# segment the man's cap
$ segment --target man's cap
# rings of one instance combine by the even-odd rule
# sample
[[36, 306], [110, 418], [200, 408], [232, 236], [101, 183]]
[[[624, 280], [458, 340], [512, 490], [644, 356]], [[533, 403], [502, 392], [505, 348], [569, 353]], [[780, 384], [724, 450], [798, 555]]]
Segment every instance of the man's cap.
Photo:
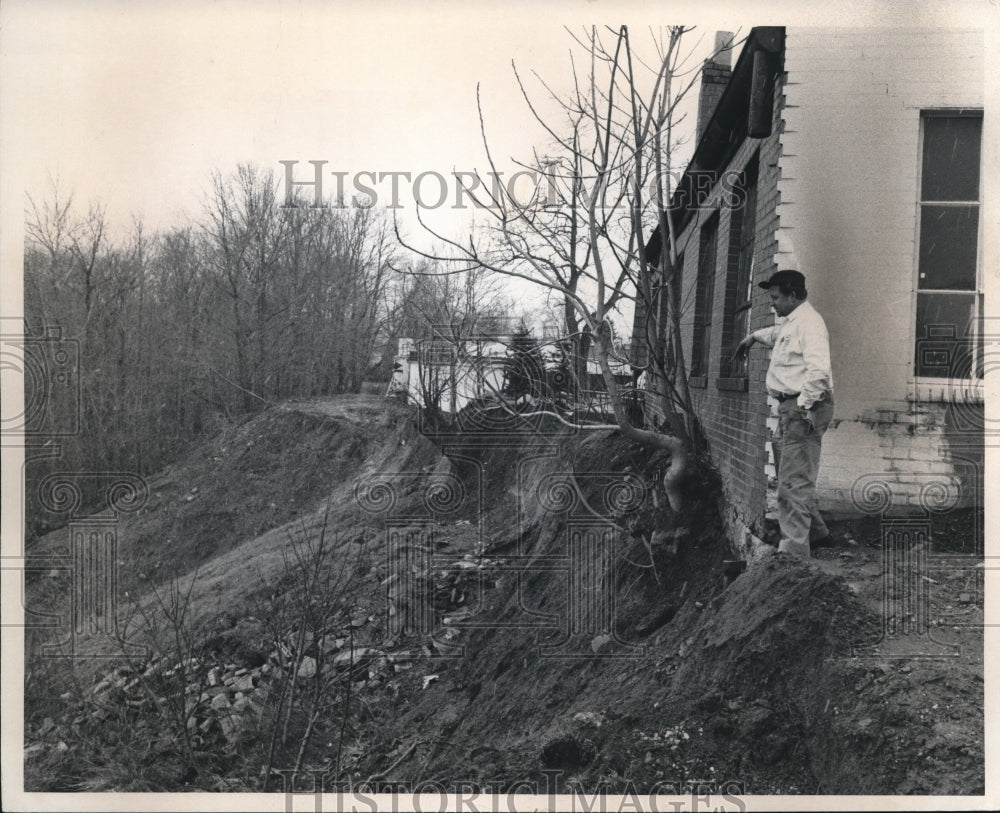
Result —
[[803, 274], [794, 270], [782, 270], [773, 274], [768, 280], [758, 283], [759, 287], [766, 289], [776, 286], [785, 286], [795, 288], [805, 288], [805, 278]]

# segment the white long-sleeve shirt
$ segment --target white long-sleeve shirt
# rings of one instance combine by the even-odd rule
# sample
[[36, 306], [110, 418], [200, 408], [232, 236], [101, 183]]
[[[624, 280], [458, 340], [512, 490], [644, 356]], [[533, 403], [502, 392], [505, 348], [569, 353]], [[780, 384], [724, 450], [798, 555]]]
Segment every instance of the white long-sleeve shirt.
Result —
[[756, 341], [773, 348], [766, 378], [766, 386], [772, 395], [788, 395], [798, 393], [797, 405], [807, 410], [833, 388], [828, 332], [823, 317], [805, 300], [786, 317], [779, 320], [774, 326], [754, 331], [752, 335]]

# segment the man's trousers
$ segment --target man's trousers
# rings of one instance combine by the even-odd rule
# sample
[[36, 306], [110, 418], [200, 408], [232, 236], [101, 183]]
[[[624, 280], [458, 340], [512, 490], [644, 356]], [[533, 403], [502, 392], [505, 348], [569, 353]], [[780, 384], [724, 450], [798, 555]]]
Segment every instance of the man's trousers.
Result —
[[776, 456], [778, 463], [778, 514], [782, 538], [778, 550], [810, 557], [809, 542], [827, 536], [829, 531], [817, 507], [815, 494], [823, 435], [831, 422], [834, 409], [832, 393], [828, 393], [824, 400], [816, 403], [810, 412], [813, 419], [812, 426], [794, 398], [780, 402], [778, 408], [780, 439], [780, 455]]

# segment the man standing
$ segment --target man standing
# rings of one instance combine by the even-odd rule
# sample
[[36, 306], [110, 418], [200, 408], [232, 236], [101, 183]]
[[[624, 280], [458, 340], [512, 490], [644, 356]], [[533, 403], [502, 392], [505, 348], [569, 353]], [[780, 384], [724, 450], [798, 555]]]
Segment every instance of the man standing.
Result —
[[782, 538], [778, 551], [810, 557], [810, 540], [817, 542], [829, 538], [829, 531], [816, 506], [815, 490], [820, 457], [822, 437], [833, 416], [833, 388], [828, 333], [823, 319], [808, 301], [804, 275], [797, 271], [783, 269], [758, 285], [768, 290], [773, 308], [779, 319], [775, 326], [755, 331], [742, 340], [735, 350], [738, 356], [743, 356], [756, 341], [773, 349], [766, 378], [768, 393], [779, 401], [780, 456], [775, 455], [778, 468], [778, 512]]

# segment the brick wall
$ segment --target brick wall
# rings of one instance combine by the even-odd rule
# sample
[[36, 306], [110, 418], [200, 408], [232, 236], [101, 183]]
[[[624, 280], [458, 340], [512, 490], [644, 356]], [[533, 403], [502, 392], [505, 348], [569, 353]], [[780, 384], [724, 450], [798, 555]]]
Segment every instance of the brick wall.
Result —
[[[726, 521], [731, 538], [740, 547], [751, 541], [747, 535], [762, 537], [767, 488], [768, 405], [764, 383], [768, 358], [758, 351], [751, 354], [745, 388], [720, 378], [728, 275], [733, 267], [731, 231], [739, 215], [724, 201], [724, 193], [732, 184], [719, 183], [710, 198], [681, 234], [681, 247], [685, 248], [683, 336], [688, 349], [693, 341], [700, 230], [716, 210], [719, 214], [718, 243], [708, 375], [692, 381], [692, 398], [708, 440], [712, 458], [722, 475], [726, 496]], [[767, 293], [755, 285], [776, 270], [775, 265], [780, 144], [782, 95], [780, 82], [776, 88], [773, 134], [765, 139], [746, 139], [725, 170], [740, 173], [757, 155], [758, 171], [753, 277], [754, 289], [750, 317], [750, 330], [773, 323]]]
[[727, 65], [718, 63], [712, 60], [704, 60], [699, 95], [699, 110], [697, 124], [697, 138], [700, 138], [718, 103], [731, 76], [731, 68]]

